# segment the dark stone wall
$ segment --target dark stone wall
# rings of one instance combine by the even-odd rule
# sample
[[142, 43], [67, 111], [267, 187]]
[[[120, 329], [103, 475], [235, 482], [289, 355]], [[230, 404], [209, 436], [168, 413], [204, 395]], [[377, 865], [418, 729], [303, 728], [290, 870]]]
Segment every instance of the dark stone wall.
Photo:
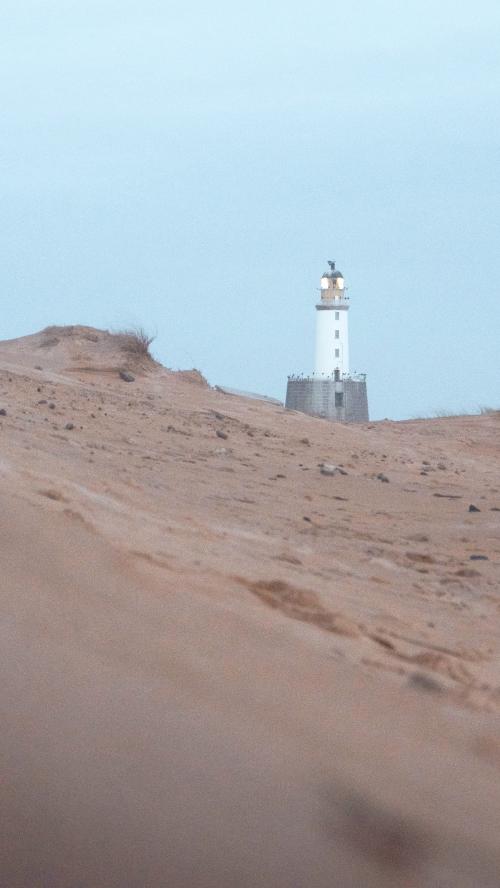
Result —
[[366, 381], [347, 378], [341, 381], [336, 381], [332, 379], [325, 380], [312, 378], [288, 379], [287, 392], [285, 406], [289, 409], [297, 410], [307, 414], [324, 418], [330, 421], [351, 422], [365, 422], [369, 419]]
[[353, 380], [348, 378], [343, 382], [345, 394], [345, 401], [346, 405], [345, 412], [345, 422], [367, 422], [369, 418], [366, 380]]

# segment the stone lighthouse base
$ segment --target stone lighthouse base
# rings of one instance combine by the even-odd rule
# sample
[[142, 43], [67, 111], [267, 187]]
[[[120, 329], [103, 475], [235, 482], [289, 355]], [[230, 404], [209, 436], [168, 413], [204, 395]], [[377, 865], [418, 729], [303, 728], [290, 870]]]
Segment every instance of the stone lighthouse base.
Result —
[[365, 422], [369, 421], [366, 378], [364, 376], [346, 377], [340, 380], [330, 377], [326, 378], [289, 376], [288, 380], [285, 407], [331, 421], [344, 422]]

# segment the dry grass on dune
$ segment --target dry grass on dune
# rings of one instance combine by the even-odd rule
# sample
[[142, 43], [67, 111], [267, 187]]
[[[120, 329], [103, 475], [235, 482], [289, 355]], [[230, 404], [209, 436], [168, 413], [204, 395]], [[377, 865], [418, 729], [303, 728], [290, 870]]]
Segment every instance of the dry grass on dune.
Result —
[[150, 352], [150, 347], [155, 338], [155, 335], [149, 335], [144, 328], [139, 326], [118, 331], [112, 334], [115, 337], [123, 351], [132, 356], [153, 358]]

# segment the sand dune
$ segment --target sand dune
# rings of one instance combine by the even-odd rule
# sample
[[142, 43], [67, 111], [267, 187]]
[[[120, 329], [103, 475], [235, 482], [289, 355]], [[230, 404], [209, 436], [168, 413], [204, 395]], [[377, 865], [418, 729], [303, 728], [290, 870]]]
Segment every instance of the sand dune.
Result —
[[[500, 415], [339, 426], [211, 389], [197, 374], [176, 374], [125, 348], [117, 336], [75, 325], [0, 344], [0, 452], [2, 640], [3, 883], [10, 888], [116, 887], [275, 888], [498, 886], [500, 867], [500, 667], [498, 653], [500, 590]], [[322, 475], [322, 464], [340, 465], [346, 474]]]

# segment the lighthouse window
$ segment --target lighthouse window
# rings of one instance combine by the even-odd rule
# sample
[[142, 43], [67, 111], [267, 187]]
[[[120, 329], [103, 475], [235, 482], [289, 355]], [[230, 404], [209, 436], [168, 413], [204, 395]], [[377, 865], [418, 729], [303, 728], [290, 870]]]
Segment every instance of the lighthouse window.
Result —
[[335, 339], [339, 339], [339, 330], [337, 330], [339, 329], [335, 330]]
[[340, 318], [340, 314], [337, 310], [335, 313], [335, 320], [339, 320]]
[[343, 392], [335, 392], [335, 407], [343, 407], [344, 400], [344, 396]]
[[338, 349], [335, 349], [335, 356], [336, 358], [340, 357], [340, 349], [336, 348]]

